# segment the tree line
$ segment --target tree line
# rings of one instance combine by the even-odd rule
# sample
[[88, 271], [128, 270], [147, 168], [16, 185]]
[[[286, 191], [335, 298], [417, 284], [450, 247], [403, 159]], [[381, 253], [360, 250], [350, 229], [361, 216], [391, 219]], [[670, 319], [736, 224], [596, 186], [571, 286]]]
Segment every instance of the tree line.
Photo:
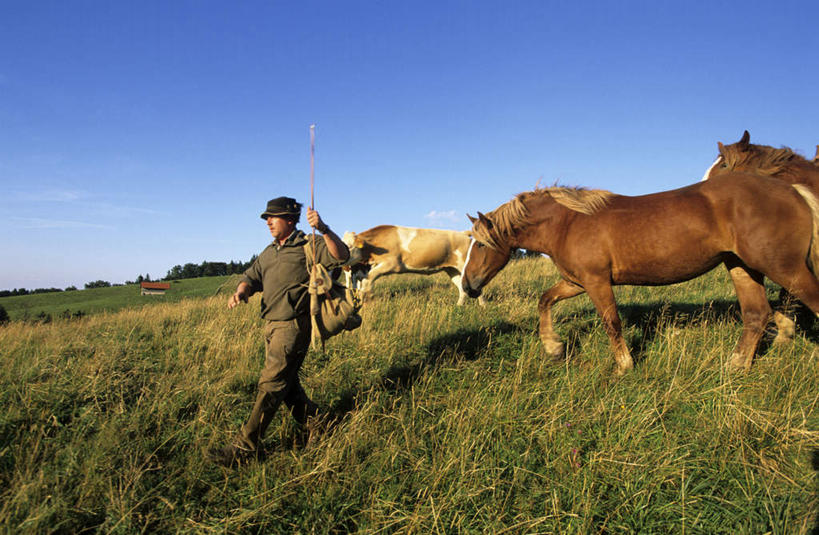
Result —
[[250, 267], [257, 255], [253, 255], [249, 261], [244, 263], [235, 261], [225, 262], [211, 262], [205, 261], [200, 264], [187, 263], [184, 265], [175, 265], [170, 269], [162, 280], [174, 280], [213, 276], [220, 276], [236, 274], [240, 274]]
[[[165, 281], [214, 276], [220, 276], [244, 273], [258, 256], [254, 254], [248, 262], [239, 262], [235, 261], [225, 262], [214, 262], [204, 261], [200, 264], [189, 263], [174, 266], [169, 270], [164, 278], [158, 280]], [[5, 297], [77, 290], [76, 286], [69, 286], [64, 289], [56, 288], [39, 288], [31, 290], [23, 288], [17, 288], [10, 290], [0, 290], [0, 297]], [[102, 280], [96, 280], [84, 284], [85, 289], [119, 286], [123, 284], [115, 284]], [[150, 274], [140, 275], [133, 281], [125, 281], [126, 285], [152, 281]]]

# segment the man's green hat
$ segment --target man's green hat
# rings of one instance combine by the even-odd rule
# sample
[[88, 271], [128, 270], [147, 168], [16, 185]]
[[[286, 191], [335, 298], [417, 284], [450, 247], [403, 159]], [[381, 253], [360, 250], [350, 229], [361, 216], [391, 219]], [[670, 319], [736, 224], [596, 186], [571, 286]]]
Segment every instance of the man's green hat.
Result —
[[279, 197], [268, 201], [266, 210], [261, 215], [261, 219], [266, 219], [271, 216], [282, 216], [286, 215], [299, 216], [301, 212], [302, 205], [292, 198], [288, 197]]

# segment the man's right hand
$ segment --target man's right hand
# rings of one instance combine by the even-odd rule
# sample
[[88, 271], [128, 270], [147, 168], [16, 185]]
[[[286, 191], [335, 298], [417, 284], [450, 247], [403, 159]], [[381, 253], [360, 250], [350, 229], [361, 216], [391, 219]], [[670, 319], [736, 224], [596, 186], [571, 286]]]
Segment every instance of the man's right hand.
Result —
[[232, 309], [236, 306], [241, 302], [247, 303], [249, 297], [245, 293], [237, 290], [229, 299], [228, 304], [228, 309]]

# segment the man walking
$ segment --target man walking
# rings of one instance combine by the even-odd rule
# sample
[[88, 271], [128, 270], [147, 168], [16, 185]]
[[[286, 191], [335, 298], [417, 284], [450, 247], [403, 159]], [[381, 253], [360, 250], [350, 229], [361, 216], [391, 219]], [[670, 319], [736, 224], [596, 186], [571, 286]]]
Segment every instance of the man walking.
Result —
[[315, 210], [307, 207], [307, 222], [323, 235], [314, 241], [297, 228], [302, 205], [290, 197], [279, 197], [269, 201], [261, 216], [266, 222], [274, 241], [263, 251], [245, 272], [234, 294], [229, 298], [228, 307], [232, 309], [255, 293], [262, 292], [261, 314], [265, 321], [265, 364], [258, 383], [258, 393], [250, 416], [232, 443], [214, 453], [214, 460], [228, 466], [258, 455], [260, 451], [260, 442], [268, 425], [282, 402], [287, 406], [297, 423], [304, 424], [309, 417], [316, 415], [318, 407], [308, 397], [300, 384], [298, 373], [308, 349], [311, 337], [310, 302], [307, 286], [309, 275], [304, 245], [310, 242], [318, 263], [329, 269], [342, 265], [350, 255], [347, 247], [323, 221]]

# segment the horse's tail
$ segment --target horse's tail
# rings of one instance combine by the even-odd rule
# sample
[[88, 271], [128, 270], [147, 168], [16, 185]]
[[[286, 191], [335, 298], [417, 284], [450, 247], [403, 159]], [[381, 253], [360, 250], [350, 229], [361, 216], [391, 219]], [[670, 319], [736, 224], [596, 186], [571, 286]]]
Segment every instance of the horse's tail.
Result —
[[807, 262], [809, 267], [815, 276], [819, 277], [819, 200], [808, 187], [802, 184], [793, 184], [793, 186], [802, 197], [804, 198], [810, 209], [812, 217], [812, 235], [811, 242], [807, 257]]

